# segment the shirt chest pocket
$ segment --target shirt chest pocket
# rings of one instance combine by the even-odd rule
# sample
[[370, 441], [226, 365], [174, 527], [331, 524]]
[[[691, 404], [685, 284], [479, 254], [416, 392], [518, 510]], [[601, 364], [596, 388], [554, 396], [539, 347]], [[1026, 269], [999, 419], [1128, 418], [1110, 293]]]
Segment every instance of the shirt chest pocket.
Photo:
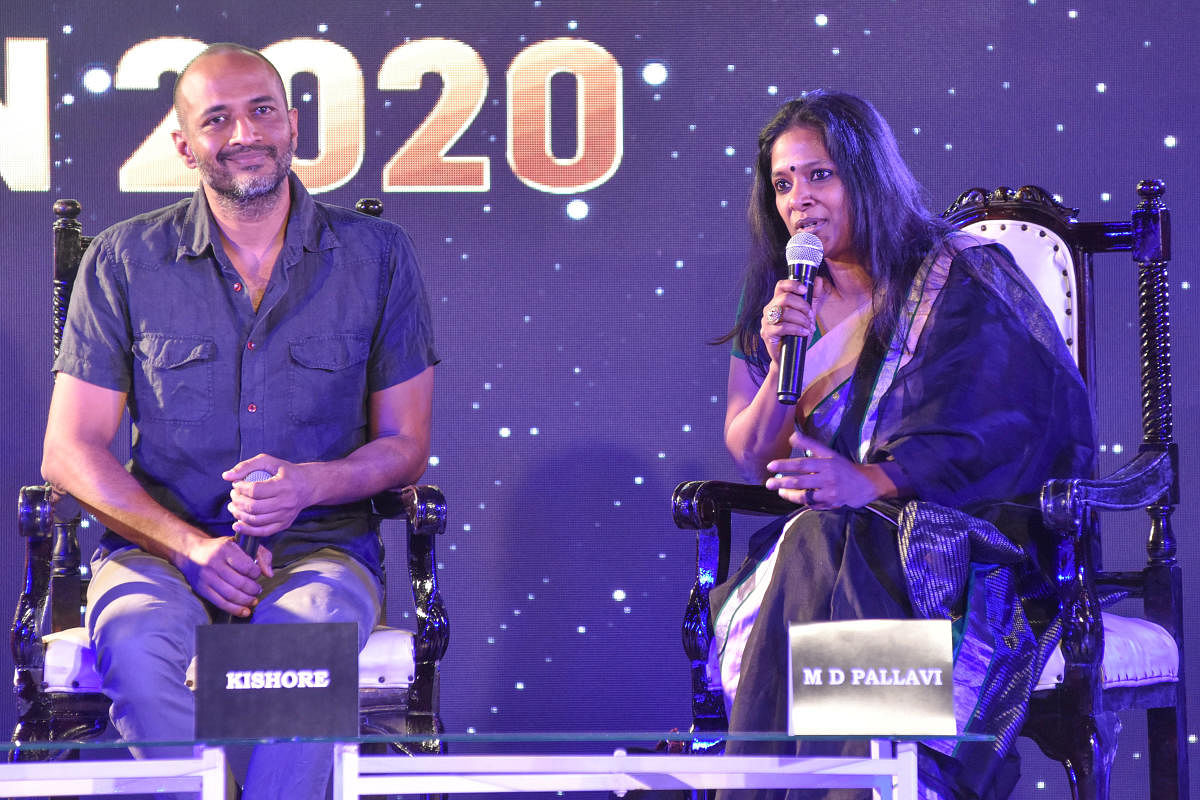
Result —
[[213, 412], [215, 343], [211, 338], [195, 336], [180, 337], [145, 333], [134, 341], [134, 353], [139, 369], [134, 370], [133, 400], [139, 419], [169, 422], [195, 423], [205, 421]]
[[290, 414], [295, 421], [307, 423], [333, 422], [339, 425], [359, 426], [366, 422], [366, 367], [369, 351], [368, 337], [355, 334], [334, 334], [290, 341], [289, 390]]

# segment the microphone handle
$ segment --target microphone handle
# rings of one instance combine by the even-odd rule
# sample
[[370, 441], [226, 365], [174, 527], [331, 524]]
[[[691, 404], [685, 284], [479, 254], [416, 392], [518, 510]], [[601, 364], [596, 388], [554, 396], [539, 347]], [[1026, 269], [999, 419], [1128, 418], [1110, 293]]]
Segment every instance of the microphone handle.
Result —
[[[256, 557], [260, 541], [258, 537], [251, 536], [244, 534], [239, 534], [235, 536], [235, 543], [253, 559]], [[259, 469], [253, 471], [242, 478], [243, 481], [250, 482], [257, 482], [269, 479], [274, 476], [266, 470]]]
[[[802, 392], [805, 360], [809, 337], [800, 337], [793, 335], [782, 336], [777, 397], [779, 402], [786, 405], [796, 405]], [[789, 264], [790, 279], [803, 281], [806, 288], [805, 299], [807, 304], [812, 305], [815, 265], [803, 263]]]
[[256, 558], [257, 552], [259, 545], [259, 538], [243, 534], [238, 534], [235, 538], [235, 544], [253, 559]]

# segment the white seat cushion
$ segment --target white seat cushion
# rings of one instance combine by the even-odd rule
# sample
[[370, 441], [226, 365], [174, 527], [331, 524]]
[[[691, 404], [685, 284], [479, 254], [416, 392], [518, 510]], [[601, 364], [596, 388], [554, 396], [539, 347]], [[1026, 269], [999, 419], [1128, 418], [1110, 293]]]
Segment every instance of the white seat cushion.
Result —
[[[96, 670], [95, 655], [85, 628], [79, 627], [44, 636], [45, 660], [43, 675], [44, 691], [75, 693], [101, 692], [101, 682]], [[406, 630], [381, 627], [374, 630], [359, 657], [359, 688], [406, 688], [415, 680], [414, 633]]]
[[[1104, 649], [1102, 664], [1103, 684], [1105, 688], [1143, 686], [1158, 683], [1179, 681], [1179, 650], [1172, 636], [1161, 626], [1143, 619], [1103, 613]], [[1039, 679], [1034, 691], [1051, 689], [1062, 682], [1065, 663], [1061, 646], [1054, 650]]]
[[85, 628], [78, 627], [46, 635], [43, 639], [45, 650], [43, 677], [44, 690], [50, 692], [93, 693], [101, 691], [100, 678], [96, 670], [95, 654]]
[[415, 673], [414, 634], [408, 630], [380, 627], [373, 631], [359, 657], [359, 688], [406, 688], [413, 683]]

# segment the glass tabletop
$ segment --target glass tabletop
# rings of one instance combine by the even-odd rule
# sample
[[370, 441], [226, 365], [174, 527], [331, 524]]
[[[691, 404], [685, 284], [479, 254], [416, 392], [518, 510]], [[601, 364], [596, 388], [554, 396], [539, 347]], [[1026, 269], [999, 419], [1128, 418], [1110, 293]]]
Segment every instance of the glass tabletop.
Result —
[[645, 750], [711, 749], [716, 744], [731, 742], [753, 742], [772, 743], [818, 741], [868, 741], [882, 739], [899, 742], [930, 742], [934, 741], [985, 742], [994, 740], [994, 736], [982, 734], [962, 734], [952, 737], [867, 735], [857, 736], [793, 736], [779, 732], [660, 731], [577, 730], [573, 731], [444, 732], [439, 734], [369, 735], [353, 737], [222, 738], [183, 740], [126, 740], [102, 738], [88, 740], [14, 741], [0, 743], [0, 752], [24, 751], [30, 755], [40, 752], [50, 753], [74, 750], [118, 750], [130, 747], [157, 749], [209, 746], [236, 747], [256, 745], [319, 742], [367, 745], [378, 744], [419, 744], [436, 741], [453, 750], [465, 747], [475, 750], [477, 746], [498, 752], [510, 747], [524, 749], [535, 746], [545, 746], [556, 750], [572, 746], [615, 749], [634, 748]]

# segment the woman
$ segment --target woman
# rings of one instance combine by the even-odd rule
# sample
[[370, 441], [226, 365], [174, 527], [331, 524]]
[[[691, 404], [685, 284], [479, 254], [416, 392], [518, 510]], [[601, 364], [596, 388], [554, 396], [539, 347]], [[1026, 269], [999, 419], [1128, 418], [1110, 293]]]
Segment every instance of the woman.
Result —
[[[1019, 729], [1030, 687], [1025, 675], [1038, 663], [1036, 637], [1046, 631], [1058, 609], [1049, 591], [1053, 546], [1041, 525], [1036, 498], [1046, 478], [1089, 474], [1094, 451], [1092, 421], [1085, 387], [1042, 302], [1003, 248], [950, 229], [927, 209], [886, 123], [868, 102], [850, 95], [817, 91], [785, 104], [760, 134], [757, 169], [749, 213], [754, 245], [732, 342], [724, 441], [744, 474], [804, 508], [754, 534], [746, 564], [711, 595], [716, 630], [711, 669], [720, 671], [733, 731], [787, 730], [787, 625], [794, 621], [967, 615], [957, 656], [973, 636], [1020, 643], [1011, 654], [988, 639], [982, 650], [995, 655], [985, 675], [955, 672], [955, 702], [961, 728], [997, 734], [997, 742], [922, 750], [921, 779], [927, 797], [1006, 798], [1018, 774], [1008, 746]], [[924, 597], [918, 567], [904, 568], [896, 526], [863, 507], [879, 500], [903, 507], [920, 534], [906, 539], [943, 552], [989, 556], [987, 566], [1008, 571], [1017, 590], [1002, 599], [1008, 629], [998, 632], [969, 615], [970, 597]], [[809, 306], [802, 285], [785, 277], [784, 244], [800, 230], [814, 234], [825, 249]], [[810, 335], [801, 400], [794, 406], [781, 404], [776, 396], [781, 337]], [[966, 515], [952, 528], [927, 526], [930, 512]], [[762, 747], [730, 742], [730, 752]]]

